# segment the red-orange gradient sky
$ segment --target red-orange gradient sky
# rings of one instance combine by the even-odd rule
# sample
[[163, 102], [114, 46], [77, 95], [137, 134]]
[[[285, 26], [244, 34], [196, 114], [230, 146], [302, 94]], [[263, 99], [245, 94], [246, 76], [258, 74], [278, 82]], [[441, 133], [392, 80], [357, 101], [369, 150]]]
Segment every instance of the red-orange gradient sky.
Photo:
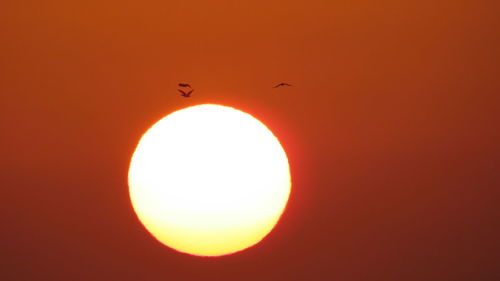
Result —
[[[354, 1], [198, 0], [154, 1], [4, 1], [0, 1], [0, 143], [1, 213], [1, 280], [343, 280], [468, 280], [499, 280], [499, 165], [500, 43], [499, 2], [494, 0]], [[247, 111], [266, 123], [279, 137], [291, 161], [294, 184], [289, 205], [277, 228], [260, 244], [236, 255], [217, 259], [201, 259], [168, 250], [148, 235], [131, 209], [126, 179], [130, 157], [142, 133], [159, 118], [182, 107], [208, 102], [219, 103]], [[182, 99], [176, 91], [176, 82], [191, 82], [197, 88], [191, 99]], [[270, 87], [281, 80], [297, 86], [273, 91]]]

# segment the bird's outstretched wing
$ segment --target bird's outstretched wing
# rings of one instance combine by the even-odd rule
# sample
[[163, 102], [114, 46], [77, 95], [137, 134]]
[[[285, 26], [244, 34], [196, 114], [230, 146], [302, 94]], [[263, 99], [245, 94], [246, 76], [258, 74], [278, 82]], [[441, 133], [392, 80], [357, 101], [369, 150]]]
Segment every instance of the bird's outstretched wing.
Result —
[[185, 96], [186, 94], [183, 90], [179, 89], [178, 90], [181, 94], [181, 95]]
[[194, 91], [194, 89], [193, 89], [189, 91], [186, 95], [188, 98]]
[[285, 83], [280, 83], [278, 84], [272, 88], [276, 88], [284, 86], [293, 86], [291, 84]]
[[190, 84], [184, 83], [179, 83], [178, 86], [183, 87], [187, 87], [191, 88]]

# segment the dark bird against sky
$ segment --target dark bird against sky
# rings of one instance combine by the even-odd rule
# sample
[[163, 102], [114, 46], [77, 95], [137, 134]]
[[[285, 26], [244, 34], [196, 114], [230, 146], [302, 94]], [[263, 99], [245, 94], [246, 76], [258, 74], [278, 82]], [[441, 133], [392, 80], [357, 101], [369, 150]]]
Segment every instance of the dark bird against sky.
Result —
[[188, 92], [187, 93], [182, 90], [178, 89], [178, 91], [182, 94], [180, 95], [187, 98], [191, 97], [190, 96], [194, 90], [193, 89]]
[[273, 87], [276, 88], [286, 86], [293, 86], [291, 84], [285, 83], [279, 83], [281, 84], [277, 84], [277, 85]]
[[179, 83], [178, 86], [183, 87], [193, 88], [189, 85], [191, 84], [183, 83]]

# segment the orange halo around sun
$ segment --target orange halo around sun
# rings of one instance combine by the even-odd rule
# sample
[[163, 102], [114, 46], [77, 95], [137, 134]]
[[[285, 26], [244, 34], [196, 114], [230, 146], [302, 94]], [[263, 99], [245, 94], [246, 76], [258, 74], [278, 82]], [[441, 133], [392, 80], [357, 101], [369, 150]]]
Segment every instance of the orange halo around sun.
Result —
[[132, 157], [129, 172], [129, 190], [133, 207], [140, 220], [149, 232], [162, 243], [178, 251], [199, 256], [219, 256], [234, 253], [254, 245], [264, 238], [276, 224], [287, 203], [291, 187], [291, 180], [287, 156], [278, 140], [266, 126], [250, 115], [230, 107], [208, 104], [184, 108], [165, 117], [152, 126], [142, 137]]

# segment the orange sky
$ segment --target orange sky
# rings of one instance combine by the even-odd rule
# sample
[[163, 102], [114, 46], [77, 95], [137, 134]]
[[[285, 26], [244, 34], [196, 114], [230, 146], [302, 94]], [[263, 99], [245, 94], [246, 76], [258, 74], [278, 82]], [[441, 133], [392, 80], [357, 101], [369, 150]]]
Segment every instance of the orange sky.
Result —
[[[498, 220], [498, 166], [500, 158], [498, 121], [500, 42], [499, 2], [490, 0], [468, 1], [325, 1], [200, 1], [9, 1], [0, 2], [0, 106], [2, 202], [2, 280], [252, 280], [498, 280], [499, 231], [493, 228]], [[275, 230], [261, 244], [237, 255], [215, 260], [201, 260], [169, 251], [149, 236], [136, 219], [129, 202], [126, 176], [130, 157], [142, 133], [159, 118], [182, 107], [208, 102], [218, 103], [243, 109], [266, 123], [280, 139], [290, 157], [294, 184], [288, 210]], [[177, 82], [190, 82], [196, 90], [191, 99], [182, 99], [175, 90]], [[275, 90], [270, 87], [283, 80], [296, 86]]]

